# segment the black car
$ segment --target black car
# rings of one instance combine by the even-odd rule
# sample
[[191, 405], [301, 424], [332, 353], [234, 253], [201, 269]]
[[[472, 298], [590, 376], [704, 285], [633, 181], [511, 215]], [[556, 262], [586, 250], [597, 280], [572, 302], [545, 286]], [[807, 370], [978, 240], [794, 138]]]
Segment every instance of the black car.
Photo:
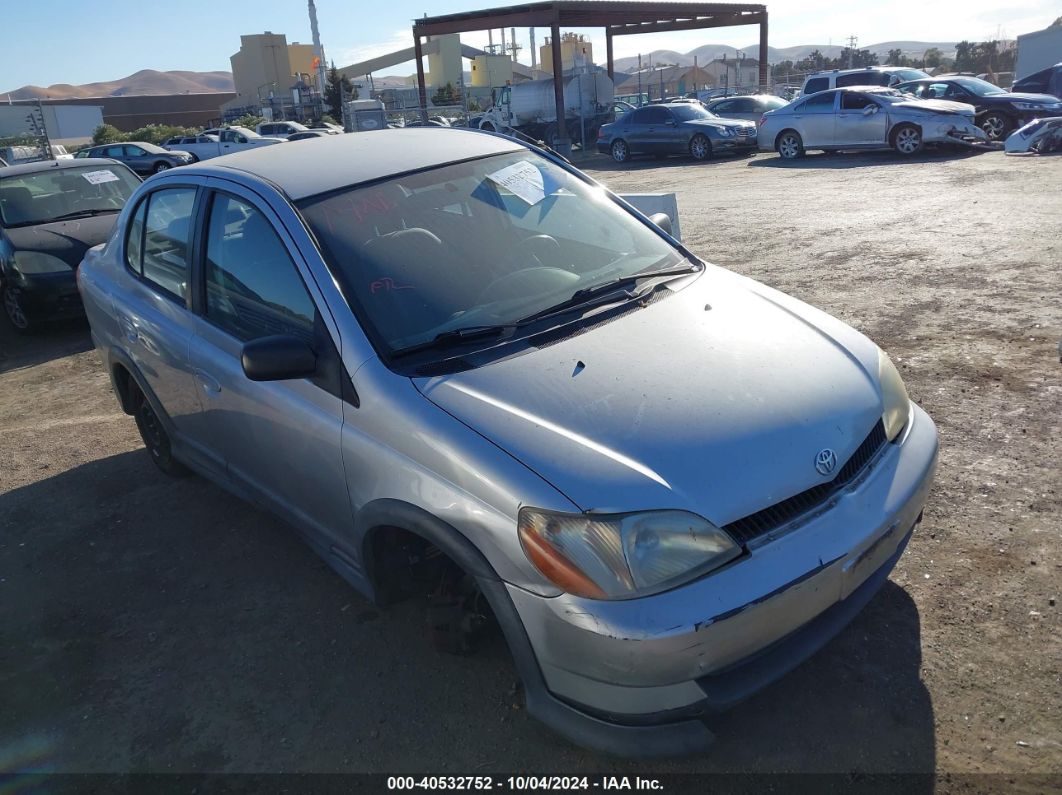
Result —
[[671, 154], [688, 154], [698, 160], [704, 160], [721, 153], [751, 153], [757, 149], [756, 123], [748, 121], [721, 118], [708, 111], [698, 102], [684, 103], [652, 104], [632, 110], [613, 123], [603, 125], [598, 132], [597, 145], [598, 152], [610, 154], [616, 162], [625, 162], [632, 156], [638, 154], [651, 154], [662, 157]]
[[1046, 94], [1062, 99], [1062, 63], [1060, 63], [1029, 75], [1013, 83], [1012, 92], [1026, 92]]
[[928, 99], [940, 99], [964, 103], [975, 106], [975, 121], [991, 141], [1004, 141], [1011, 132], [1031, 120], [1047, 116], [1058, 116], [1062, 110], [1062, 102], [1056, 97], [1046, 94], [1009, 92], [977, 77], [945, 75], [902, 83], [896, 86], [897, 90]]
[[196, 161], [195, 155], [182, 151], [171, 151], [147, 142], [128, 142], [95, 146], [77, 153], [76, 157], [107, 158], [122, 162], [139, 174], [150, 174], [162, 172], [170, 168], [188, 164]]
[[76, 270], [88, 249], [107, 240], [120, 210], [141, 181], [128, 167], [111, 160], [81, 158], [56, 161], [42, 161], [0, 168], [0, 294], [7, 319], [20, 332], [30, 331], [42, 321], [77, 316], [83, 313], [76, 282]]
[[305, 140], [321, 138], [329, 138], [334, 133], [321, 129], [316, 130], [308, 130], [294, 133], [287, 138], [288, 142], [293, 142], [301, 140]]

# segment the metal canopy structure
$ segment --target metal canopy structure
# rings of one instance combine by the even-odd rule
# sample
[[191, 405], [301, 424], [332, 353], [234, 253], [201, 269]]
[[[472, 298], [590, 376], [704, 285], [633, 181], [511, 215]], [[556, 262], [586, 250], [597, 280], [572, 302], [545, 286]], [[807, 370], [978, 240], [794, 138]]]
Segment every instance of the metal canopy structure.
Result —
[[[640, 2], [633, 0], [602, 2], [598, 0], [557, 0], [415, 19], [413, 26], [414, 47], [421, 106], [426, 117], [427, 94], [422, 60], [423, 52], [422, 39], [429, 36], [510, 27], [550, 28], [551, 32], [552, 58], [555, 74], [561, 71], [561, 28], [604, 27], [606, 32], [607, 73], [614, 80], [613, 40], [614, 36], [756, 24], [760, 27], [759, 50], [760, 89], [766, 90], [768, 83], [768, 17], [765, 5], [705, 2]], [[562, 142], [568, 141], [564, 110], [563, 79], [554, 81], [559, 137]]]

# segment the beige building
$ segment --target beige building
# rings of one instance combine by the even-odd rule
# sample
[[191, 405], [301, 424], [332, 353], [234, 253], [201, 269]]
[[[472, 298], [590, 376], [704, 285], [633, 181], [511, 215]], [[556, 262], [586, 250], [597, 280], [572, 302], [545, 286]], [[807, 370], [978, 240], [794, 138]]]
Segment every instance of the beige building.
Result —
[[437, 51], [429, 54], [427, 58], [427, 72], [429, 85], [440, 88], [450, 84], [456, 87], [462, 82], [462, 49], [459, 34], [447, 34], [433, 37], [428, 37], [427, 41], [437, 45]]
[[[582, 35], [569, 32], [562, 34], [560, 43], [562, 66], [562, 71], [568, 71], [574, 68], [593, 65], [593, 58], [592, 43]], [[551, 37], [546, 37], [546, 43], [539, 47], [540, 68], [551, 75], [553, 71], [552, 44]]]
[[312, 45], [296, 43], [288, 44], [285, 34], [277, 34], [267, 31], [262, 34], [242, 35], [239, 51], [230, 57], [236, 97], [222, 106], [222, 111], [231, 108], [259, 106], [268, 101], [271, 94], [277, 97], [290, 96], [292, 85], [298, 81], [297, 74], [309, 74], [311, 83], [315, 83], [314, 56]]
[[702, 68], [714, 78], [716, 86], [731, 88], [747, 88], [759, 86], [759, 60], [751, 58], [745, 58], [738, 60], [729, 58], [725, 60], [719, 59], [712, 60]]
[[513, 81], [513, 63], [510, 56], [498, 54], [477, 55], [472, 61], [471, 68], [471, 86], [475, 88], [482, 87], [501, 87]]

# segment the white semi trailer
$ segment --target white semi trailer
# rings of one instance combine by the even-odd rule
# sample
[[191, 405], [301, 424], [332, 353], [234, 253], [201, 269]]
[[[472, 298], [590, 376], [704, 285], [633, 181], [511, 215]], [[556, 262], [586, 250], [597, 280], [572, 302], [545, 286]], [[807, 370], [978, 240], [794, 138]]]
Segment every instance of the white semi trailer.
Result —
[[[502, 88], [496, 103], [484, 113], [479, 122], [479, 129], [504, 132], [512, 129], [553, 146], [558, 142], [559, 134], [553, 78], [520, 83]], [[614, 85], [605, 73], [598, 72], [564, 78], [563, 92], [566, 128], [569, 140], [574, 144], [585, 140], [589, 146], [596, 140], [597, 130], [601, 125], [612, 121], [612, 105], [614, 97]]]

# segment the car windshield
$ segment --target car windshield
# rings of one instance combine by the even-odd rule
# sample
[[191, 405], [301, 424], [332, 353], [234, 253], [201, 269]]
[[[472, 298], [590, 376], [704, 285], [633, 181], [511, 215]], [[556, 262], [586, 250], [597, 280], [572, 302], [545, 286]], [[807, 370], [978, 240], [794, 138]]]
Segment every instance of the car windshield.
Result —
[[118, 213], [141, 181], [126, 168], [110, 165], [87, 165], [74, 168], [59, 169], [52, 167], [36, 172], [0, 177], [0, 219], [7, 228], [36, 225], [64, 219]]
[[688, 103], [683, 103], [670, 106], [671, 111], [678, 120], [683, 121], [718, 118], [715, 114], [707, 110], [702, 106], [698, 104]]
[[910, 102], [914, 99], [911, 94], [900, 91], [896, 89], [873, 89], [864, 92], [876, 99], [889, 103], [906, 102]]
[[964, 78], [953, 81], [977, 96], [992, 96], [1006, 93], [1004, 90], [984, 80], [977, 78]]
[[524, 150], [439, 167], [301, 201], [299, 206], [346, 295], [378, 349], [384, 354], [428, 343], [449, 332], [517, 323], [571, 299], [577, 291], [610, 283], [641, 272], [686, 265], [684, 254], [613, 201], [608, 195], [543, 157]]
[[138, 141], [136, 142], [131, 142], [131, 146], [139, 148], [151, 154], [165, 154], [166, 150], [161, 147], [151, 143]]

